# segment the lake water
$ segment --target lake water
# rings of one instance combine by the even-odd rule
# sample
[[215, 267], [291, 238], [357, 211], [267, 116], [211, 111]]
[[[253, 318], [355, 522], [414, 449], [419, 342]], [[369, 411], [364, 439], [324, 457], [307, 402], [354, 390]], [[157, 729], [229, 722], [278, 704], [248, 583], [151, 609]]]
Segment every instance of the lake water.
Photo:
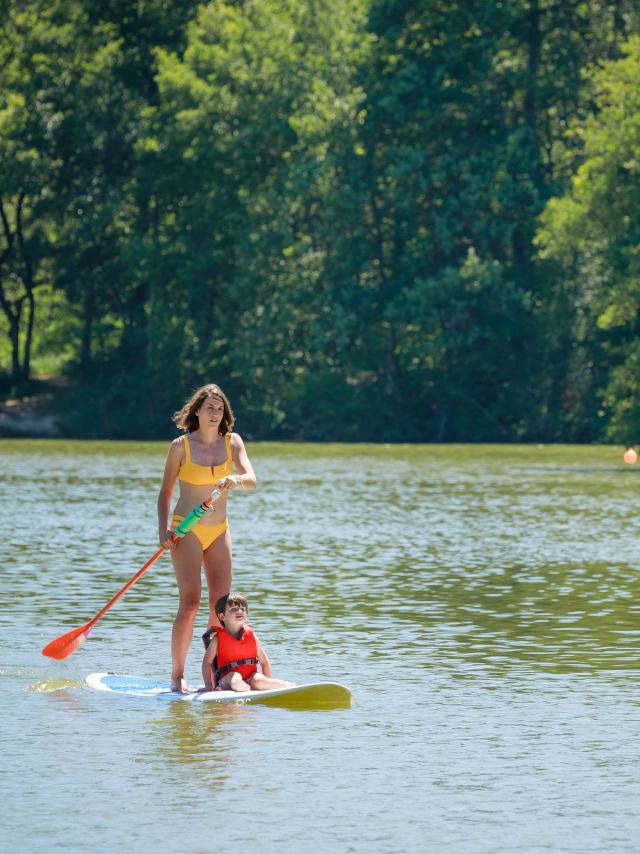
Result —
[[[100, 851], [216, 852], [221, 850], [356, 852], [638, 852], [640, 833], [640, 598], [638, 502], [640, 467], [624, 467], [621, 448], [557, 446], [357, 446], [254, 443], [248, 447], [260, 482], [256, 493], [232, 494], [229, 504], [235, 554], [234, 587], [250, 596], [252, 622], [270, 655], [274, 674], [300, 682], [327, 679], [347, 683], [356, 699], [352, 710], [308, 711], [122, 698], [91, 692], [82, 682], [91, 671], [111, 670], [153, 677], [168, 677], [170, 631], [177, 601], [170, 560], [163, 557], [99, 623], [83, 647], [61, 663], [40, 655], [44, 643], [92, 618], [156, 549], [155, 503], [167, 444], [0, 441], [3, 544], [0, 681], [3, 711], [0, 805], [3, 847], [9, 852]], [[196, 634], [186, 669], [190, 682], [198, 684], [202, 646]], [[196, 631], [206, 627], [204, 606]]]

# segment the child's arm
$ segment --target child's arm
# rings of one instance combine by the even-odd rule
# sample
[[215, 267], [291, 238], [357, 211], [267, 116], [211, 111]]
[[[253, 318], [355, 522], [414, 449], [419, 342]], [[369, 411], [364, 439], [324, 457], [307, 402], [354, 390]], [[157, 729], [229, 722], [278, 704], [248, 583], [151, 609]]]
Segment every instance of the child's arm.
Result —
[[209, 645], [205, 651], [202, 663], [202, 674], [205, 686], [209, 690], [215, 690], [216, 686], [216, 679], [213, 670], [213, 662], [217, 653], [218, 643], [217, 635], [214, 635], [211, 639]]
[[263, 674], [268, 677], [272, 677], [272, 672], [270, 662], [268, 657], [260, 642], [256, 636], [257, 652], [257, 657]]

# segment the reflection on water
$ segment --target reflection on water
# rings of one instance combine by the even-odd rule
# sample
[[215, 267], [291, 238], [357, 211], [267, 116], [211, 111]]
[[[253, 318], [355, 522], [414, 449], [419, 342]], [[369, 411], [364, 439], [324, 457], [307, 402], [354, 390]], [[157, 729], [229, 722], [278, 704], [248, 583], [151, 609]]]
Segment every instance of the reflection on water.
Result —
[[248, 714], [245, 706], [230, 705], [204, 709], [196, 707], [189, 703], [167, 701], [164, 705], [162, 716], [149, 719], [147, 726], [147, 740], [144, 746], [144, 752], [137, 758], [151, 768], [178, 766], [192, 772], [201, 781], [203, 792], [222, 788], [229, 777], [229, 765], [235, 763], [235, 757], [229, 749], [229, 738], [241, 738], [248, 744], [259, 735], [259, 725], [255, 718]]
[[[252, 623], [271, 657], [274, 675], [300, 682], [324, 679], [347, 683], [356, 698], [353, 710], [306, 713], [267, 708], [108, 698], [81, 687], [87, 672], [113, 670], [151, 677], [168, 677], [170, 634], [177, 596], [169, 559], [162, 558], [99, 623], [83, 648], [61, 663], [41, 659], [43, 644], [90, 619], [156, 550], [155, 499], [167, 446], [161, 444], [0, 441], [4, 506], [16, 509], [0, 519], [7, 568], [2, 577], [0, 686], [6, 706], [7, 763], [44, 782], [29, 792], [12, 782], [7, 838], [32, 852], [62, 846], [81, 851], [87, 835], [98, 833], [105, 850], [158, 846], [176, 852], [197, 832], [196, 850], [211, 851], [206, 842], [220, 815], [250, 815], [233, 841], [260, 850], [315, 848], [325, 851], [634, 851], [640, 730], [636, 681], [639, 662], [640, 575], [638, 565], [637, 469], [623, 468], [619, 448], [257, 445], [250, 447], [260, 489], [230, 498], [236, 588], [249, 595]], [[190, 681], [199, 682], [204, 603], [187, 669]], [[47, 828], [46, 837], [23, 832], [36, 813]], [[77, 807], [78, 786], [84, 793], [83, 809]], [[415, 809], [418, 788], [425, 803]], [[19, 721], [30, 720], [29, 736]]]
[[66, 691], [70, 689], [84, 688], [84, 684], [74, 679], [63, 678], [61, 679], [52, 679], [40, 680], [32, 684], [30, 690], [36, 693], [48, 693], [58, 691]]

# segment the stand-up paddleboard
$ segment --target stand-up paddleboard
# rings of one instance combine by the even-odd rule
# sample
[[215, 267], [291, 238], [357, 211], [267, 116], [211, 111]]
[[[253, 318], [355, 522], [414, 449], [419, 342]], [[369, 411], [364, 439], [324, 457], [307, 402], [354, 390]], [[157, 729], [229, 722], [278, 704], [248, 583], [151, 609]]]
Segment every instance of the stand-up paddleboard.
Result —
[[171, 691], [169, 683], [125, 674], [103, 673], [93, 673], [86, 677], [87, 684], [93, 689], [114, 694], [139, 697], [153, 697], [181, 701], [244, 704], [255, 704], [305, 709], [326, 709], [351, 708], [352, 698], [350, 690], [339, 683], [329, 682], [320, 682], [263, 691], [236, 692], [228, 690], [218, 691], [193, 691], [183, 694]]

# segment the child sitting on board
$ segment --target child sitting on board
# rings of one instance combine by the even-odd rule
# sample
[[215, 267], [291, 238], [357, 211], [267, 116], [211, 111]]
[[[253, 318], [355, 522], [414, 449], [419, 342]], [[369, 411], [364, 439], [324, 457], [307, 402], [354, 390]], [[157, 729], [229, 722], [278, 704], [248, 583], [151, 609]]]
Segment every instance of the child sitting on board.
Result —
[[[271, 677], [271, 665], [268, 657], [247, 619], [249, 607], [246, 597], [237, 593], [230, 593], [217, 600], [215, 611], [222, 626], [213, 626], [202, 636], [206, 649], [202, 666], [205, 690], [231, 690], [239, 692], [255, 691], [292, 687], [294, 683]], [[257, 669], [259, 663], [262, 673]]]

